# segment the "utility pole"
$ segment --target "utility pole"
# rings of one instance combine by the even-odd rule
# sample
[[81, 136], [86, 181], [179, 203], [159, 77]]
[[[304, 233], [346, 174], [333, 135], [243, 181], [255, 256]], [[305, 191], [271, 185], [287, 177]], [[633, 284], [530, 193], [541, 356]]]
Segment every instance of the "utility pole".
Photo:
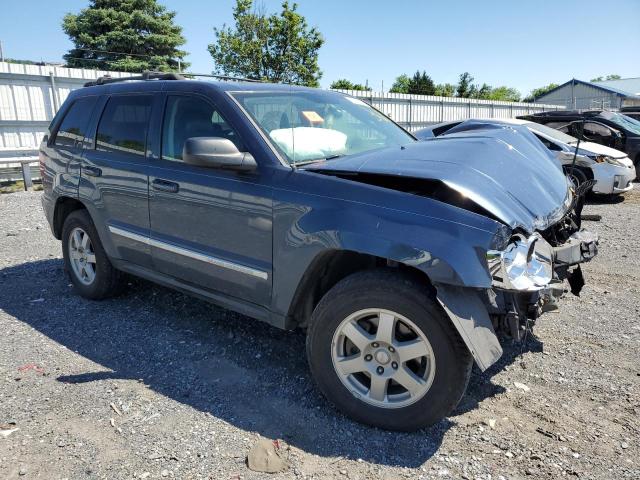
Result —
[[3, 62], [4, 62], [4, 58], [2, 45], [2, 41], [0, 41], [0, 61]]

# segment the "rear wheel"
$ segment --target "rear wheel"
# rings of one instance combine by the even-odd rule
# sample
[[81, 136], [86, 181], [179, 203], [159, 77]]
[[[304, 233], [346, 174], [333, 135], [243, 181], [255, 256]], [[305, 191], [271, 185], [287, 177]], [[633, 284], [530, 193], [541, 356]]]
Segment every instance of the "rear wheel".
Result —
[[465, 391], [473, 360], [446, 315], [425, 286], [394, 271], [368, 271], [355, 274], [341, 281], [324, 296], [314, 311], [307, 338], [307, 355], [311, 370], [322, 393], [348, 416], [360, 422], [387, 429], [410, 431], [430, 425], [442, 419], [454, 409]]
[[94, 225], [86, 210], [74, 210], [65, 220], [62, 233], [63, 254], [65, 266], [75, 288], [82, 297], [93, 299], [103, 299], [114, 295], [120, 292], [122, 287], [122, 274], [112, 266], [101, 243]]

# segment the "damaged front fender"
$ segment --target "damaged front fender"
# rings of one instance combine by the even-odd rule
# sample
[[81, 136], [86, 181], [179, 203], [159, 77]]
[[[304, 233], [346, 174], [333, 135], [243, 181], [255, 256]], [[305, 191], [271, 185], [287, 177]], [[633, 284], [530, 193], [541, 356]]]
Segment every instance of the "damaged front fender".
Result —
[[496, 362], [502, 355], [503, 351], [494, 329], [486, 307], [478, 291], [473, 289], [441, 284], [435, 284], [438, 301], [444, 309], [479, 367], [483, 372]]

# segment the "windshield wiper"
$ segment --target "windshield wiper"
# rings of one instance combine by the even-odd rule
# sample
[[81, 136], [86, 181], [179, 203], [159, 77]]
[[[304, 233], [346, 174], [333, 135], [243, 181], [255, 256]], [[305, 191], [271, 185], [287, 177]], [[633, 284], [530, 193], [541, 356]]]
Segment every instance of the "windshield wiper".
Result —
[[330, 156], [307, 160], [292, 163], [292, 165], [297, 166], [320, 162], [323, 161], [327, 161], [339, 158], [344, 156], [344, 154], [336, 154], [334, 155], [330, 155]]

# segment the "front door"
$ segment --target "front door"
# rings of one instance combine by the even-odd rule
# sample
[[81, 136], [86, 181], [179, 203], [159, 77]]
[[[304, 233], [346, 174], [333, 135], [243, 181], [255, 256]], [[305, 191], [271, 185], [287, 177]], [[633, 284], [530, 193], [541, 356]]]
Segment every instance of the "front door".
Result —
[[208, 99], [195, 95], [169, 94], [166, 99], [163, 122], [160, 158], [151, 166], [149, 180], [150, 189], [149, 200], [152, 256], [155, 269], [191, 284], [259, 305], [266, 306], [270, 303], [272, 262], [272, 190], [264, 183], [260, 168], [252, 172], [236, 172], [187, 164], [182, 161], [182, 150], [186, 139], [193, 137], [222, 137], [230, 139], [243, 151], [243, 142]]

